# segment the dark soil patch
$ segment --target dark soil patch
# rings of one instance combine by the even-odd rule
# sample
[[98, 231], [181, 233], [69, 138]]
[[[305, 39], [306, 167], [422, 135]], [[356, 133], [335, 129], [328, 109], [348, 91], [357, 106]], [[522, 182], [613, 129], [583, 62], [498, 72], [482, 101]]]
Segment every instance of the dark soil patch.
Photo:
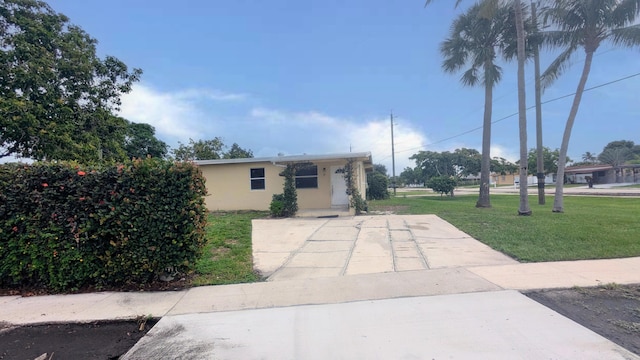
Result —
[[113, 321], [105, 322], [35, 325], [10, 328], [0, 326], [0, 359], [35, 359], [39, 357], [43, 359], [117, 359], [131, 348], [140, 338], [144, 336], [158, 320], [152, 319], [146, 320], [142, 319], [130, 321]]
[[610, 284], [591, 288], [581, 288], [577, 287], [569, 289], [545, 290], [524, 293], [525, 295], [582, 325], [640, 356], [640, 284], [632, 285], [624, 285]]

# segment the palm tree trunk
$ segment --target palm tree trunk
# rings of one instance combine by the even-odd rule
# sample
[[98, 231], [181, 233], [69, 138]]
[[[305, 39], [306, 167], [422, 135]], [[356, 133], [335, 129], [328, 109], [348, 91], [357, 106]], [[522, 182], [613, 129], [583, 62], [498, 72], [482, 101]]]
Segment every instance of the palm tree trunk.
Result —
[[483, 131], [482, 144], [481, 167], [481, 175], [479, 197], [475, 207], [482, 208], [487, 208], [491, 207], [490, 200], [490, 159], [491, 131], [492, 107], [492, 93], [493, 87], [491, 83], [485, 80], [485, 101], [484, 108]]
[[526, 104], [525, 81], [524, 71], [525, 53], [525, 39], [522, 9], [520, 0], [514, 0], [517, 37], [517, 49], [518, 69], [517, 73], [518, 85], [518, 99], [519, 121], [520, 155], [520, 204], [518, 212], [519, 215], [531, 215], [531, 210], [529, 206], [528, 198], [527, 175], [528, 175], [527, 168], [528, 161], [527, 152], [527, 138], [526, 115]]
[[[540, 78], [540, 66], [539, 45], [535, 43], [534, 52], [534, 62], [535, 84], [535, 95], [536, 117], [536, 140], [537, 162], [538, 195], [538, 205], [545, 205], [545, 178], [543, 153], [542, 124], [541, 89]], [[531, 3], [531, 14], [534, 25], [535, 31], [538, 32], [538, 26], [535, 1]]]
[[558, 167], [553, 208], [552, 212], [564, 212], [563, 203], [563, 195], [564, 177], [568, 147], [572, 129], [579, 107], [586, 83], [590, 72], [594, 51], [587, 51], [582, 74], [574, 98], [563, 136], [558, 162]]

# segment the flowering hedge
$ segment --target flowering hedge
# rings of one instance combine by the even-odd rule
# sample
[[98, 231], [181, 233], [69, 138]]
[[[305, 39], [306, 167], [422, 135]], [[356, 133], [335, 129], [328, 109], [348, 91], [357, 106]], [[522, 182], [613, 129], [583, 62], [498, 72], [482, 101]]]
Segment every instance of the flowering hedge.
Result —
[[206, 191], [202, 174], [195, 165], [151, 159], [133, 161], [118, 165], [88, 166], [66, 163], [0, 164], [0, 286], [11, 287], [27, 285], [43, 287], [55, 291], [69, 290], [84, 286], [116, 286], [124, 284], [143, 284], [155, 281], [164, 271], [188, 272], [203, 249], [206, 214], [203, 197]]

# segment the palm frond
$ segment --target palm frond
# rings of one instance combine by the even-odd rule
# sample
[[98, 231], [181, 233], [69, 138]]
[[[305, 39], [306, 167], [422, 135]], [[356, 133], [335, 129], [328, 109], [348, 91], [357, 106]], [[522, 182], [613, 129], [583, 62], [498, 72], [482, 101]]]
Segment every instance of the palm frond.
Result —
[[[434, 0], [425, 0], [425, 4], [424, 6], [426, 7], [431, 4]], [[462, 0], [456, 0], [455, 7], [456, 7], [460, 4]]]
[[543, 73], [540, 80], [541, 84], [543, 90], [547, 88], [559, 77], [563, 74], [570, 65], [569, 62], [572, 56], [575, 52], [577, 50], [577, 46], [573, 45], [566, 48], [548, 67]]
[[501, 80], [502, 74], [502, 68], [496, 64], [492, 63], [487, 68], [486, 66], [484, 70], [483, 83], [485, 84], [489, 83], [488, 84], [493, 87], [494, 86]]
[[611, 30], [611, 40], [614, 44], [618, 44], [627, 47], [640, 46], [640, 24]]
[[478, 74], [478, 70], [476, 67], [472, 67], [465, 71], [461, 77], [460, 81], [466, 86], [472, 86], [470, 87], [477, 85], [480, 81]]
[[618, 4], [613, 11], [611, 17], [612, 21], [615, 25], [620, 27], [625, 26], [634, 22], [636, 18], [640, 13], [640, 0], [621, 0]]
[[560, 47], [569, 46], [574, 43], [578, 42], [578, 37], [573, 33], [568, 31], [558, 30], [550, 30], [539, 33], [540, 38], [542, 45], [548, 48]]

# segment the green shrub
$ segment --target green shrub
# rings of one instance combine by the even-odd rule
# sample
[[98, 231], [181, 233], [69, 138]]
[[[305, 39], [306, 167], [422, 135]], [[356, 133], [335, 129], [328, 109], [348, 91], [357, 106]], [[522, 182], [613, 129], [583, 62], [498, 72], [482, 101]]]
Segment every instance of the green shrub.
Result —
[[284, 217], [284, 194], [273, 194], [271, 203], [270, 204], [270, 213], [272, 217]]
[[145, 284], [155, 280], [167, 269], [184, 273], [190, 271], [204, 244], [204, 229], [206, 218], [203, 196], [206, 192], [202, 175], [195, 165], [188, 163], [175, 163], [154, 159], [143, 159], [118, 165], [84, 166], [68, 163], [5, 164], [0, 166], [0, 286], [39, 286], [57, 291], [87, 286], [115, 286], [125, 284]]
[[361, 212], [367, 211], [367, 203], [362, 197], [356, 185], [356, 175], [354, 171], [354, 162], [351, 158], [347, 163], [344, 168], [344, 177], [347, 188], [347, 193], [350, 197], [350, 204], [354, 211], [357, 216], [363, 213]]
[[284, 186], [283, 191], [284, 191], [282, 200], [283, 202], [282, 217], [294, 217], [298, 210], [297, 197], [297, 193], [295, 185], [295, 181], [296, 165], [290, 164], [285, 168], [282, 174], [285, 178]]
[[453, 178], [445, 176], [440, 176], [438, 177], [433, 177], [429, 179], [426, 185], [427, 187], [432, 189], [433, 191], [441, 194], [441, 196], [444, 194], [449, 194], [453, 197], [454, 190], [457, 185], [457, 181]]
[[377, 172], [372, 172], [367, 175], [367, 182], [368, 186], [367, 193], [367, 199], [372, 200], [381, 200], [389, 198], [389, 193], [387, 189], [389, 184], [387, 176], [381, 173]]

